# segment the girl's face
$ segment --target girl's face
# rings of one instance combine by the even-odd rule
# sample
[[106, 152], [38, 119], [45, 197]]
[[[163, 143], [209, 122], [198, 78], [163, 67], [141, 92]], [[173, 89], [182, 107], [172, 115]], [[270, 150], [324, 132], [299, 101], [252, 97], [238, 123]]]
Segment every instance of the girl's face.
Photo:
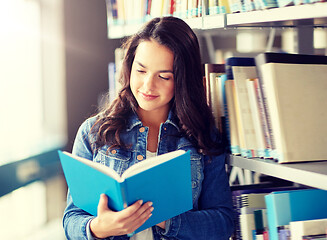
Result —
[[136, 50], [135, 57], [132, 65], [130, 81], [130, 85], [132, 92], [138, 103], [140, 110], [150, 111], [153, 113], [168, 113], [170, 107], [169, 103], [174, 96], [174, 81], [173, 68], [174, 54], [170, 49], [160, 44], [153, 40], [148, 41], [144, 41], [139, 44]]

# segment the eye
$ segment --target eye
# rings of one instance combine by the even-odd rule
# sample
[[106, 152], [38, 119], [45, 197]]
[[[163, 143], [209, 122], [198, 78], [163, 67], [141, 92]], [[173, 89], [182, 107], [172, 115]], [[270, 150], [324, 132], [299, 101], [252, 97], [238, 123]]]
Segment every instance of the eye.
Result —
[[145, 71], [143, 70], [138, 69], [137, 72], [140, 73], [145, 73]]
[[160, 78], [164, 80], [169, 80], [170, 78], [171, 77], [166, 77], [159, 75]]

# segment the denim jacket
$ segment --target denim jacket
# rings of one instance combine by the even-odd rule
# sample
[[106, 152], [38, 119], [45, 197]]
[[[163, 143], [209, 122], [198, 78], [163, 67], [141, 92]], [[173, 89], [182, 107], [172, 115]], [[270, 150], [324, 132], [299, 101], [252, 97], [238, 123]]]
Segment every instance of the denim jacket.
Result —
[[[231, 235], [233, 228], [233, 214], [230, 190], [225, 169], [225, 154], [214, 156], [208, 161], [209, 157], [199, 153], [192, 143], [180, 134], [180, 130], [174, 119], [174, 115], [170, 111], [167, 121], [161, 125], [159, 135], [157, 154], [158, 155], [179, 149], [191, 151], [192, 191], [193, 199], [193, 209], [166, 221], [166, 228], [164, 230], [156, 226], [152, 227], [154, 240], [165, 239], [202, 240], [217, 240], [222, 239], [227, 240]], [[101, 163], [110, 167], [121, 174], [130, 166], [138, 162], [142, 158], [146, 156], [148, 128], [142, 125], [136, 114], [132, 114], [128, 122], [127, 128], [121, 135], [124, 142], [132, 145], [128, 150], [118, 149], [107, 151], [108, 146], [104, 146], [95, 151], [91, 143], [94, 141], [94, 135], [88, 134], [97, 117], [88, 118], [79, 128], [73, 147], [73, 154]], [[67, 205], [64, 214], [63, 223], [67, 239], [89, 239], [88, 223], [94, 217], [75, 206], [72, 200], [70, 193], [68, 191], [67, 200]], [[125, 235], [121, 236], [111, 237], [107, 239], [118, 240], [130, 239]]]

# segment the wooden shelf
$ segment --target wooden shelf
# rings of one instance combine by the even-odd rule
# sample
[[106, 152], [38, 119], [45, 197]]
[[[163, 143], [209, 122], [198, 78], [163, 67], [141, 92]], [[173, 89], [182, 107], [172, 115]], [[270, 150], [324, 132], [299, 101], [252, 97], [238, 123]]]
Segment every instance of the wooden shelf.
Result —
[[279, 178], [298, 183], [316, 188], [327, 190], [327, 161], [308, 162], [296, 163], [292, 163], [282, 164], [274, 162], [270, 160], [258, 159], [250, 159], [231, 155], [229, 159], [229, 165], [246, 169]]

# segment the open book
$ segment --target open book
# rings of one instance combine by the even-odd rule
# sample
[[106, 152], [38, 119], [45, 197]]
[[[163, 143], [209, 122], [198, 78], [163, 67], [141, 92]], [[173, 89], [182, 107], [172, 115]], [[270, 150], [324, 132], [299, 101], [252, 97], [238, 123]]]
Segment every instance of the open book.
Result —
[[147, 159], [134, 165], [129, 168], [120, 176], [112, 169], [104, 165], [71, 154], [67, 152], [58, 151], [65, 176], [74, 204], [85, 211], [95, 216], [97, 215], [97, 207], [99, 200], [100, 194], [105, 193], [108, 197], [108, 206], [111, 210], [120, 211], [138, 200], [149, 201], [153, 202], [154, 209], [151, 216], [135, 233], [139, 232], [147, 228], [169, 219], [193, 208], [192, 195], [190, 153], [182, 150], [179, 150]]

